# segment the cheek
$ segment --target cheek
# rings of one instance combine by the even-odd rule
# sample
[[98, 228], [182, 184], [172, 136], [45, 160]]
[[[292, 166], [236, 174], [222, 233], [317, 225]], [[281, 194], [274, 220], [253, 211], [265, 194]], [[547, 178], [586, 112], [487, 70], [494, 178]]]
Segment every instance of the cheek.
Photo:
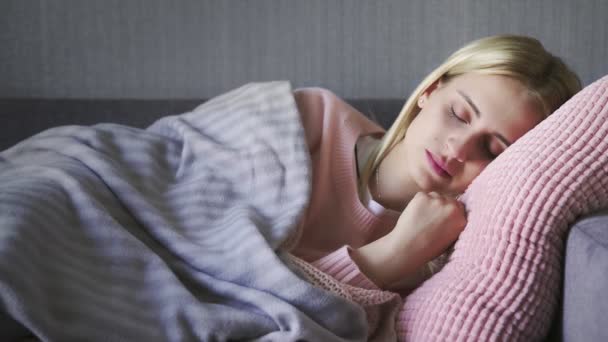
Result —
[[427, 143], [431, 140], [438, 140], [442, 136], [442, 132], [446, 132], [448, 122], [446, 122], [436, 111], [432, 112], [426, 111], [418, 114], [413, 120], [408, 128], [407, 135], [411, 143], [418, 144], [423, 142]]
[[421, 122], [421, 120], [420, 116], [416, 116], [412, 121], [408, 127], [407, 127], [405, 135], [403, 139], [406, 145], [406, 146], [416, 142], [417, 141], [419, 141], [422, 130], [420, 126]]

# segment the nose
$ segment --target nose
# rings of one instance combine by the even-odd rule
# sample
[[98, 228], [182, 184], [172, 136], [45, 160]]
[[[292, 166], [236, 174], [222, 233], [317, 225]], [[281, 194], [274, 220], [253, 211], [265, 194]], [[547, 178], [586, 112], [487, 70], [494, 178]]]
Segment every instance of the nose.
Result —
[[446, 141], [446, 145], [447, 157], [450, 159], [454, 159], [462, 163], [471, 157], [471, 148], [472, 136], [450, 136]]

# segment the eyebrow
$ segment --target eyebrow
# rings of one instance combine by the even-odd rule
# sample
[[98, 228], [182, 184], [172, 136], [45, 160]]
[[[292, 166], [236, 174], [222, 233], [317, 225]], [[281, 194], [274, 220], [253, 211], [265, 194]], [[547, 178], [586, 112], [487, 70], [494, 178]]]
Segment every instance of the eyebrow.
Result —
[[[464, 99], [469, 105], [473, 110], [477, 118], [480, 118], [481, 114], [478, 108], [469, 96], [463, 92], [459, 90], [457, 90], [457, 91]], [[500, 140], [508, 147], [511, 145], [511, 141], [510, 143], [504, 136], [499, 133], [493, 133], [493, 135], [497, 137]]]

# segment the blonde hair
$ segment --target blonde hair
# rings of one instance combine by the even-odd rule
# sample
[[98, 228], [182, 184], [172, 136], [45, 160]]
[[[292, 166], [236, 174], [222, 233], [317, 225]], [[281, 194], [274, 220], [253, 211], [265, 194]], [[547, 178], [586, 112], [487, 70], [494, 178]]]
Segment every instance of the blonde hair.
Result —
[[455, 52], [425, 78], [412, 93], [405, 103], [396, 119], [384, 136], [381, 142], [370, 155], [361, 174], [359, 182], [359, 192], [367, 188], [374, 171], [393, 146], [405, 137], [405, 133], [410, 124], [419, 111], [417, 104], [419, 97], [434, 84], [440, 80], [446, 82], [453, 78], [466, 73], [475, 73], [507, 76], [517, 80], [527, 87], [531, 96], [535, 98], [546, 116], [555, 110], [581, 89], [581, 83], [576, 74], [568, 68], [562, 60], [548, 52], [539, 41], [531, 37], [514, 35], [498, 35], [480, 39], [469, 43]]

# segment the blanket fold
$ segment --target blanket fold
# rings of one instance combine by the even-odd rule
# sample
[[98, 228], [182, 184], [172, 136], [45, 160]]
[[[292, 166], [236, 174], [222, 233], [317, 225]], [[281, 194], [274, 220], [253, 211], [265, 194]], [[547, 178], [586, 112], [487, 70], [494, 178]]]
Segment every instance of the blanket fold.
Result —
[[89, 127], [70, 126], [51, 129], [26, 140], [0, 154], [0, 310], [43, 340], [167, 340], [171, 341], [247, 339], [289, 341], [361, 341], [367, 337], [365, 310], [348, 300], [312, 285], [296, 272], [278, 247], [292, 235], [309, 199], [311, 171], [304, 135], [289, 82], [252, 83], [210, 100], [188, 113], [163, 118], [144, 130], [105, 123]]

